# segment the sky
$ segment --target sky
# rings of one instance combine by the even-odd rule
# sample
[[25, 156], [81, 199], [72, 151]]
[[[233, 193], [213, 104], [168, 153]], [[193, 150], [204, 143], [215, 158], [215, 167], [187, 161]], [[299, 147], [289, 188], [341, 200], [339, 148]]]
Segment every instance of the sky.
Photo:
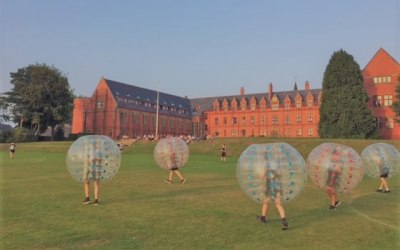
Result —
[[267, 92], [269, 83], [273, 84], [274, 91], [292, 91], [295, 81], [299, 89], [304, 89], [304, 82], [309, 80], [311, 88], [321, 88], [325, 69], [333, 53], [341, 49], [352, 55], [362, 70], [380, 48], [384, 48], [395, 60], [400, 61], [400, 0], [339, 0], [333, 1], [311, 0], [266, 0], [262, 1], [222, 0], [114, 0], [0, 0], [0, 92], [11, 91], [10, 73], [36, 63], [52, 65], [66, 75], [75, 96], [91, 96], [102, 77], [128, 84], [190, 98], [232, 95], [238, 94], [243, 86], [246, 94]]

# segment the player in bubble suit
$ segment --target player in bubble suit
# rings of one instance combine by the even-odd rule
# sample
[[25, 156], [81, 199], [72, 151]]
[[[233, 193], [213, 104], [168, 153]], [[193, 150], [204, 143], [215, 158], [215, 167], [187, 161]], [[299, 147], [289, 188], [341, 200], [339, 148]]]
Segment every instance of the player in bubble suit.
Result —
[[342, 203], [338, 200], [336, 190], [342, 171], [339, 164], [340, 160], [340, 156], [336, 150], [333, 151], [332, 161], [331, 165], [328, 168], [328, 176], [326, 181], [326, 185], [327, 189], [326, 190], [327, 194], [330, 199], [331, 203], [329, 209], [335, 209]]
[[[94, 148], [88, 149], [93, 151], [93, 153], [94, 157], [90, 159], [92, 160], [87, 160], [85, 163], [84, 180], [85, 180], [84, 184], [84, 188], [85, 198], [83, 202], [83, 204], [89, 204], [90, 202], [90, 182], [91, 178], [93, 180], [94, 190], [94, 205], [98, 205], [99, 203], [100, 183], [100, 179], [102, 168], [102, 161], [100, 147], [100, 142], [96, 141], [93, 147]], [[87, 143], [85, 146], [88, 147]]]
[[379, 169], [380, 173], [380, 185], [378, 189], [377, 188], [377, 192], [389, 193], [390, 191], [386, 178], [387, 179], [389, 175], [389, 167], [388, 167], [386, 162], [383, 161], [385, 160], [379, 159], [381, 160], [377, 160], [376, 163]]

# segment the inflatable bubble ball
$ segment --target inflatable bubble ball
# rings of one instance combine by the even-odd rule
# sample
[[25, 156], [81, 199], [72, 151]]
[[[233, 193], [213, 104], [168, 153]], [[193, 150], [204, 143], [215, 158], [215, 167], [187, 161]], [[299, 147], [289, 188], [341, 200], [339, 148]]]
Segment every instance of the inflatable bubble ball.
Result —
[[236, 172], [238, 181], [241, 188], [249, 198], [258, 203], [262, 203], [266, 197], [273, 201], [279, 199], [284, 202], [288, 202], [298, 196], [304, 188], [307, 178], [305, 163], [304, 159], [296, 149], [287, 143], [270, 143], [266, 144], [253, 144], [246, 148], [241, 154], [237, 164]]
[[362, 151], [361, 156], [364, 166], [365, 173], [369, 176], [373, 178], [379, 178], [380, 176], [384, 176], [391, 177], [397, 174], [398, 170], [400, 167], [400, 152], [393, 146], [389, 144], [385, 143], [376, 143], [368, 146]]
[[120, 151], [116, 143], [110, 137], [99, 135], [86, 135], [88, 136], [83, 136], [76, 140], [70, 147], [67, 154], [66, 162], [68, 171], [74, 179], [81, 183], [97, 180], [104, 181], [112, 179], [119, 169], [121, 161], [121, 156]]
[[160, 167], [168, 170], [173, 169], [178, 169], [182, 167], [187, 163], [189, 156], [189, 148], [185, 141], [178, 137], [168, 137], [160, 140], [156, 145], [154, 152], [154, 157], [156, 164]]
[[341, 193], [347, 193], [356, 187], [361, 181], [363, 177], [363, 164], [360, 156], [355, 150], [348, 146], [336, 143], [323, 143], [312, 150], [307, 159], [307, 170], [309, 177], [312, 181], [315, 184], [319, 187], [325, 189], [329, 188]]

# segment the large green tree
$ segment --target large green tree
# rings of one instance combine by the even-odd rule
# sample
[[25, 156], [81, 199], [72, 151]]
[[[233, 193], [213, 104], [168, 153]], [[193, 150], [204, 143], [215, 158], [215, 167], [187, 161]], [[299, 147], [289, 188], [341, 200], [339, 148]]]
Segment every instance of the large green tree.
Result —
[[46, 130], [50, 125], [53, 135], [55, 126], [61, 126], [70, 120], [73, 106], [73, 101], [74, 95], [69, 85], [67, 77], [59, 70], [55, 67], [37, 63], [20, 69], [16, 72], [10, 72], [11, 80], [12, 90], [3, 94], [0, 99], [0, 105], [2, 109], [9, 110], [11, 114], [10, 119], [21, 127], [29, 129], [31, 134], [37, 134]]
[[396, 120], [399, 124], [400, 122], [400, 74], [397, 80], [396, 93], [396, 95], [397, 101], [393, 103], [392, 108], [395, 113], [397, 118]]
[[352, 56], [343, 50], [334, 52], [331, 57], [324, 73], [322, 88], [322, 100], [320, 108], [320, 113], [319, 134], [321, 138], [367, 138], [376, 137], [377, 133], [377, 129], [375, 119], [368, 107], [368, 97], [363, 87], [363, 80], [361, 71], [359, 66]]

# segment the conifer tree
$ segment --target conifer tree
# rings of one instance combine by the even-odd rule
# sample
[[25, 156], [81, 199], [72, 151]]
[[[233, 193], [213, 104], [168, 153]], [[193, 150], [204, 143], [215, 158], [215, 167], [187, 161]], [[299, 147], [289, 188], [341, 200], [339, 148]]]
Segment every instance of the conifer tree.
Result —
[[368, 107], [368, 97], [363, 87], [363, 80], [361, 71], [359, 66], [352, 56], [343, 50], [334, 52], [325, 70], [322, 86], [322, 99], [320, 109], [320, 113], [319, 134], [321, 138], [367, 138], [376, 137], [377, 133], [377, 129], [375, 119]]
[[393, 103], [392, 108], [395, 113], [397, 118], [396, 121], [396, 122], [400, 123], [400, 75], [397, 80], [396, 93], [396, 95], [397, 101]]

